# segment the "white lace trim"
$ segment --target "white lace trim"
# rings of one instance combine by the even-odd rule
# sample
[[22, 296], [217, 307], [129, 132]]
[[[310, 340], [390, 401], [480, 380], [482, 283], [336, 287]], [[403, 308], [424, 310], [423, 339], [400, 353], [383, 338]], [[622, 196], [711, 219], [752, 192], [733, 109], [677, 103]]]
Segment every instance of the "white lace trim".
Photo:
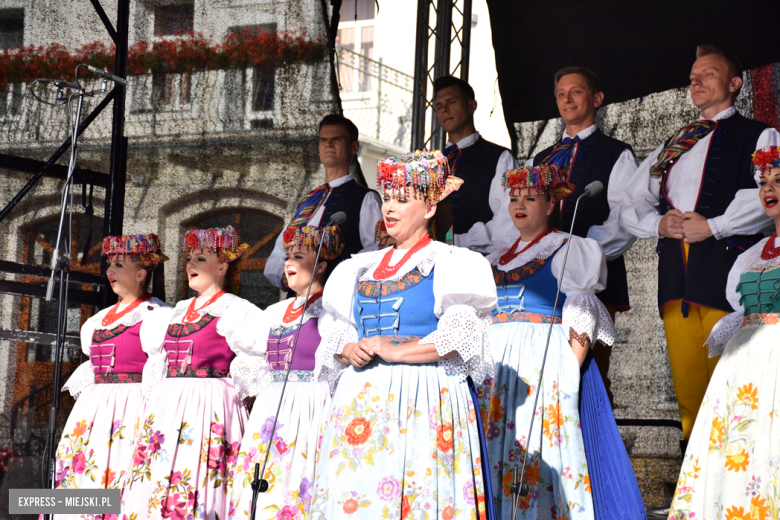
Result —
[[473, 307], [466, 305], [451, 305], [444, 312], [440, 319], [436, 330], [419, 340], [420, 344], [434, 344], [438, 354], [443, 357], [454, 350], [458, 354], [442, 360], [438, 362], [448, 375], [457, 377], [461, 381], [465, 380], [467, 376], [471, 376], [474, 381], [483, 381], [494, 376], [494, 363], [487, 337], [487, 328], [492, 324], [492, 316], [488, 314], [479, 315]]
[[[291, 298], [270, 306], [265, 311], [268, 320], [270, 331], [275, 334], [280, 335], [285, 334], [291, 330], [295, 330], [300, 322], [300, 318], [286, 324], [283, 319]], [[312, 318], [318, 318], [323, 314], [324, 310], [322, 306], [322, 298], [319, 298], [309, 306], [304, 313], [303, 326]], [[296, 308], [303, 304], [303, 297], [296, 298]]]
[[[423, 276], [428, 276], [436, 263], [436, 258], [441, 249], [435, 246], [431, 247], [434, 244], [440, 244], [437, 242], [432, 242], [432, 244], [424, 248], [419, 252], [415, 253], [398, 272], [381, 281], [396, 280], [401, 278], [410, 272], [416, 267]], [[383, 255], [377, 255], [367, 264], [358, 271], [358, 278], [361, 280], [369, 280], [376, 281], [373, 274], [387, 250], [382, 250]], [[401, 251], [394, 251], [391, 261], [391, 265], [395, 265], [406, 252], [406, 250]]]
[[167, 351], [164, 349], [150, 356], [144, 366], [142, 374], [142, 391], [144, 396], [148, 399], [152, 396], [159, 385], [166, 377], [168, 366], [168, 360]]
[[757, 244], [740, 255], [740, 260], [745, 256], [743, 271], [744, 272], [769, 269], [780, 266], [780, 256], [766, 260], [761, 258], [761, 254], [766, 243], [769, 239], [769, 237], [763, 239]]
[[[536, 244], [528, 250], [522, 253], [505, 265], [499, 265], [498, 261], [501, 256], [509, 250], [509, 248], [491, 249], [486, 258], [491, 265], [502, 271], [510, 271], [538, 259], [543, 260], [552, 256], [560, 247], [568, 237], [568, 233], [558, 232], [552, 232], [544, 237]], [[518, 248], [522, 250], [529, 242], [520, 242]]]
[[607, 345], [612, 345], [617, 334], [611, 318], [605, 306], [594, 294], [568, 294], [565, 301], [562, 312], [562, 325], [565, 332], [572, 328], [578, 334], [586, 333], [590, 340], [592, 349], [598, 340]]
[[716, 323], [711, 332], [704, 345], [709, 347], [709, 358], [721, 355], [728, 341], [741, 329], [744, 318], [743, 314], [739, 312], [733, 312], [723, 317]]
[[152, 296], [148, 301], [142, 303], [138, 307], [107, 326], [102, 326], [102, 320], [108, 313], [113, 306], [104, 309], [94, 315], [95, 325], [94, 330], [109, 330], [122, 325], [126, 327], [131, 327], [142, 321], [147, 313], [151, 312], [148, 306], [157, 307], [167, 307], [166, 303]]
[[89, 387], [95, 384], [94, 369], [90, 359], [88, 359], [76, 369], [63, 387], [62, 391], [68, 390], [73, 398], [77, 400], [81, 393]]
[[335, 354], [341, 354], [345, 345], [349, 343], [356, 343], [359, 339], [357, 329], [348, 323], [340, 321], [326, 337], [322, 338], [321, 342], [315, 353], [315, 360], [314, 379], [318, 381], [327, 381], [329, 385], [331, 393], [335, 391], [336, 384], [343, 371], [348, 366], [340, 364], [334, 357]]
[[273, 375], [266, 361], [265, 356], [254, 356], [243, 353], [239, 353], [231, 362], [230, 367], [230, 373], [234, 383], [234, 387], [239, 399], [243, 400], [245, 397], [258, 395], [273, 379]]

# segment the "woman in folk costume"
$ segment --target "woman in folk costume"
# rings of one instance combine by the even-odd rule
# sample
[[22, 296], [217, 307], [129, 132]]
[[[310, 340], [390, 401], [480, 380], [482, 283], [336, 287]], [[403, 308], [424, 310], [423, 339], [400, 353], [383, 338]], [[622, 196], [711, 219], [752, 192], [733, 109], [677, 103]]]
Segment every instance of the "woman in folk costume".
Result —
[[[328, 262], [340, 255], [344, 245], [339, 226], [318, 227], [300, 225], [289, 227], [283, 234], [283, 245], [286, 255], [285, 270], [288, 286], [297, 296], [270, 306], [264, 312], [262, 321], [253, 325], [267, 341], [265, 353], [270, 372], [265, 379], [273, 382], [266, 388], [263, 383], [262, 398], [255, 402], [234, 468], [230, 518], [249, 519], [252, 506], [252, 483], [256, 464], [263, 465], [270, 444], [270, 452], [264, 477], [269, 483], [269, 489], [259, 495], [255, 519], [260, 520], [283, 518], [302, 518], [309, 508], [318, 436], [330, 404], [330, 390], [326, 381], [318, 382], [314, 378], [315, 353], [321, 341], [317, 323], [322, 313], [322, 293], [328, 271]], [[275, 431], [271, 436], [287, 368], [290, 372]], [[303, 320], [294, 355], [291, 360], [292, 350], [303, 312]], [[320, 257], [313, 280], [317, 247], [322, 241]], [[304, 311], [304, 301], [311, 282], [310, 296]]]
[[119, 301], [88, 319], [81, 328], [82, 351], [90, 358], [75, 371], [64, 387], [77, 400], [64, 428], [62, 438], [57, 448], [57, 487], [67, 489], [121, 488], [125, 471], [133, 450], [132, 440], [138, 417], [142, 411], [141, 373], [147, 358], [145, 350], [160, 339], [147, 319], [156, 310], [167, 305], [147, 292], [153, 271], [166, 258], [160, 251], [158, 238], [155, 234], [143, 235], [108, 236], [103, 239], [101, 253], [108, 261], [106, 276]]
[[777, 517], [780, 510], [780, 333], [780, 265], [780, 241], [777, 237], [780, 226], [780, 148], [773, 146], [755, 151], [753, 158], [756, 173], [760, 175], [759, 195], [766, 214], [775, 220], [775, 233], [738, 256], [728, 276], [726, 297], [736, 312], [723, 317], [715, 326], [707, 341], [710, 357], [721, 355], [699, 411], [685, 455], [669, 516], [672, 520], [693, 519], [763, 520]]
[[466, 382], [468, 375], [479, 380], [492, 374], [493, 366], [485, 333], [496, 298], [488, 263], [477, 253], [430, 240], [427, 228], [439, 202], [463, 181], [450, 175], [445, 157], [438, 151], [413, 153], [380, 161], [377, 181], [383, 192], [382, 214], [389, 234], [396, 240], [395, 246], [379, 251], [358, 254], [340, 264], [329, 278], [323, 297], [324, 316], [319, 320], [323, 342], [316, 354], [316, 372], [336, 386], [329, 417], [324, 425], [318, 457], [310, 516], [314, 520], [356, 517], [400, 519], [413, 518], [485, 518], [484, 486], [476, 404]]
[[[604, 252], [595, 240], [573, 236], [565, 276], [561, 277], [568, 235], [549, 226], [559, 202], [572, 193], [574, 187], [564, 179], [556, 165], [542, 165], [505, 172], [504, 187], [511, 190], [509, 212], [521, 236], [510, 248], [492, 252], [487, 258], [492, 265], [498, 296], [498, 303], [488, 335], [496, 365], [496, 377], [480, 388], [480, 406], [486, 430], [497, 518], [510, 519], [512, 514], [512, 496], [510, 489], [514, 474], [522, 470], [531, 491], [518, 499], [518, 518], [538, 519], [579, 518], [620, 518], [627, 513], [609, 502], [617, 491], [625, 493], [639, 506], [630, 503], [628, 518], [638, 518], [637, 507], [644, 513], [638, 487], [610, 408], [606, 392], [590, 353], [590, 345], [599, 340], [611, 344], [616, 332], [606, 309], [595, 295], [605, 287], [606, 267]], [[541, 386], [537, 388], [551, 322], [553, 326]], [[583, 416], [583, 402], [600, 401], [601, 407], [587, 412], [589, 421]], [[587, 438], [592, 430], [606, 430], [611, 436]], [[581, 367], [587, 369], [582, 379], [587, 398], [581, 392]], [[562, 291], [557, 306], [553, 309], [559, 283]], [[537, 409], [533, 409], [536, 392], [541, 392]], [[528, 433], [533, 414], [535, 418], [529, 440]], [[524, 467], [523, 463], [526, 449], [531, 449]], [[591, 452], [605, 459], [599, 462]]]
[[[264, 360], [252, 353], [261, 344], [256, 325], [263, 320], [262, 311], [247, 301], [225, 291], [236, 261], [248, 246], [240, 243], [234, 228], [229, 226], [225, 229], [191, 230], [185, 234], [186, 271], [191, 289], [198, 293], [198, 297], [179, 302], [174, 309], [155, 317], [166, 331], [164, 338], [155, 347], [143, 371], [143, 385], [148, 404], [135, 438], [135, 450], [124, 493], [123, 512], [131, 519], [156, 518], [225, 520], [228, 516], [229, 490], [233, 483], [227, 467], [235, 462], [247, 418], [243, 397], [257, 394], [256, 387], [264, 370]], [[263, 351], [267, 338], [261, 338]]]

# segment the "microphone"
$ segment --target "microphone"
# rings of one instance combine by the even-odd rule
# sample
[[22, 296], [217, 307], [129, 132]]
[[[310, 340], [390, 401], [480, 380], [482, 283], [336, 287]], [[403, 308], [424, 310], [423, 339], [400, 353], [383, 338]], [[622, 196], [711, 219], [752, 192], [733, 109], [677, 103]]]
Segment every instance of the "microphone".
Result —
[[599, 194], [603, 189], [603, 183], [597, 180], [590, 183], [584, 188], [583, 195], [587, 197], [593, 197]]
[[[284, 381], [278, 402], [277, 408], [271, 433], [267, 443], [265, 455], [261, 471], [259, 462], [255, 464], [254, 481], [250, 484], [253, 491], [250, 515], [250, 520], [255, 520], [256, 507], [257, 497], [260, 492], [266, 492], [269, 488], [269, 484], [267, 480], [263, 478], [269, 458], [271, 448], [286, 387], [299, 336], [302, 326], [308, 304], [311, 288], [319, 261], [322, 245], [324, 241], [321, 239], [317, 249], [314, 265], [304, 301], [303, 307], [295, 336], [289, 356], [289, 361], [286, 368]], [[346, 212], [340, 211], [332, 215], [328, 222], [328, 226], [339, 225], [346, 221], [347, 217]]]
[[82, 87], [78, 83], [63, 81], [65, 80], [56, 80], [50, 79], [42, 78], [37, 81], [46, 84], [51, 84], [55, 86], [59, 89], [66, 88], [76, 90], [82, 90]]
[[346, 221], [347, 217], [346, 212], [340, 211], [332, 215], [328, 223], [329, 226], [333, 226], [340, 225]]
[[86, 65], [87, 69], [97, 75], [107, 80], [109, 80], [115, 83], [123, 86], [127, 86], [127, 81], [120, 77], [110, 73], [102, 69], [95, 67], [91, 65]]
[[[558, 279], [556, 296], [550, 319], [550, 323], [540, 371], [534, 403], [532, 410], [536, 410], [542, 383], [545, 365], [554, 324], [555, 324], [554, 316], [560, 294], [569, 252], [574, 225], [580, 200], [587, 197], [592, 197], [600, 193], [603, 189], [603, 184], [599, 181], [593, 181], [584, 188], [583, 192], [576, 200], [574, 211], [572, 217], [565, 253], [560, 275]], [[530, 494], [530, 486], [525, 479], [524, 470], [528, 461], [528, 455], [530, 451], [532, 430], [534, 423], [535, 413], [532, 412], [528, 433], [526, 437], [527, 441], [521, 469], [513, 471], [513, 480], [509, 488], [513, 497], [511, 519], [516, 520], [517, 516], [517, 503], [520, 497]]]

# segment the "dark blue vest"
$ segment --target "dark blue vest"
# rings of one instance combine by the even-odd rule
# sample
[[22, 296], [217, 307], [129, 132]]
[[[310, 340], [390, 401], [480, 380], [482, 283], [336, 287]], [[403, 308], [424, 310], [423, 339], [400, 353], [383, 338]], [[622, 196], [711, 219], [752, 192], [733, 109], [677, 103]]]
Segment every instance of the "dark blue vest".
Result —
[[458, 234], [467, 233], [475, 223], [480, 222], [487, 223], [494, 217], [489, 204], [489, 198], [491, 182], [496, 174], [497, 163], [500, 157], [507, 149], [485, 140], [480, 136], [474, 144], [461, 150], [461, 154], [458, 160], [455, 175], [465, 181], [459, 190], [452, 193], [448, 198], [451, 204], [453, 233]]
[[332, 189], [331, 194], [325, 204], [321, 225], [325, 225], [336, 212], [343, 211], [347, 216], [346, 221], [339, 226], [345, 243], [344, 250], [336, 262], [330, 262], [333, 268], [339, 261], [349, 258], [363, 249], [360, 234], [360, 213], [364, 198], [371, 190], [353, 181], [349, 181], [344, 184]]
[[[670, 301], [683, 299], [683, 312], [687, 317], [687, 303], [693, 303], [729, 312], [733, 311], [725, 296], [727, 276], [738, 255], [759, 241], [763, 235], [738, 235], [719, 240], [713, 237], [690, 245], [687, 264], [684, 259], [682, 241], [668, 238], [660, 238], [657, 249], [659, 256], [659, 272], [658, 301], [660, 310]], [[736, 114], [718, 121], [711, 138], [698, 199], [694, 211], [707, 218], [712, 218], [723, 215], [739, 189], [757, 188], [753, 175], [751, 158], [760, 135], [769, 125]], [[666, 181], [674, 169], [673, 165], [662, 178], [660, 194], [660, 212], [664, 214], [674, 207], [666, 196]]]
[[[569, 232], [576, 200], [588, 184], [596, 180], [601, 181], [604, 187], [603, 191], [595, 197], [581, 199], [573, 234], [585, 238], [591, 227], [603, 224], [609, 217], [610, 211], [607, 194], [611, 171], [620, 156], [629, 145], [606, 135], [598, 129], [579, 143], [573, 164], [569, 172], [569, 179], [575, 186], [574, 192], [564, 201], [561, 216], [561, 230]], [[621, 256], [607, 263], [608, 276], [606, 289], [597, 295], [606, 305], [611, 305], [624, 312], [630, 308], [627, 279], [624, 257]], [[534, 165], [538, 165], [543, 160], [552, 152], [554, 146], [542, 151], [534, 157]]]

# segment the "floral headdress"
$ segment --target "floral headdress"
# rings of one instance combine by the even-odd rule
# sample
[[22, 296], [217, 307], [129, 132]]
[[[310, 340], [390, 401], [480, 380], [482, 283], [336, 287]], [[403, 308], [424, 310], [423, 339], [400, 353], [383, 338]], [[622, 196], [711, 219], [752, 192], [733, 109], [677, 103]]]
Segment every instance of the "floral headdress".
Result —
[[317, 226], [298, 225], [289, 227], [284, 231], [283, 238], [283, 248], [286, 254], [294, 249], [299, 251], [306, 250], [307, 252], [311, 249], [315, 250], [323, 239], [323, 242], [320, 254], [320, 258], [324, 260], [331, 260], [339, 256], [343, 250], [344, 246], [343, 238], [340, 230], [338, 226], [325, 226], [324, 228]]
[[439, 150], [429, 151], [418, 151], [397, 157], [383, 159], [378, 163], [377, 180], [377, 186], [381, 189], [404, 188], [410, 185], [417, 192], [423, 195], [428, 203], [437, 203], [454, 191], [458, 190], [463, 180], [450, 174], [450, 169], [446, 158]]
[[521, 189], [536, 188], [537, 192], [545, 192], [549, 193], [551, 201], [558, 202], [568, 197], [574, 191], [574, 184], [567, 182], [562, 172], [556, 164], [545, 164], [534, 167], [528, 167], [506, 171], [503, 178], [503, 187], [509, 189]]
[[378, 249], [384, 249], [384, 248], [395, 244], [395, 239], [389, 235], [384, 219], [380, 219], [375, 226], [374, 242], [378, 243]]
[[776, 168], [780, 168], [780, 149], [776, 146], [769, 146], [756, 150], [754, 153], [752, 159], [754, 166], [755, 173], [760, 175], [766, 167]]
[[219, 258], [220, 262], [230, 262], [239, 258], [248, 247], [248, 244], [244, 243], [239, 244], [239, 237], [236, 231], [232, 226], [229, 225], [225, 228], [216, 228], [204, 230], [200, 229], [189, 230], [185, 233], [184, 242], [184, 251], [188, 252], [194, 249], [207, 249], [213, 251]]
[[143, 267], [147, 268], [169, 259], [161, 252], [158, 235], [154, 234], [140, 235], [107, 236], [102, 240], [101, 255], [110, 258], [122, 255], [132, 256], [137, 255], [141, 260]]

